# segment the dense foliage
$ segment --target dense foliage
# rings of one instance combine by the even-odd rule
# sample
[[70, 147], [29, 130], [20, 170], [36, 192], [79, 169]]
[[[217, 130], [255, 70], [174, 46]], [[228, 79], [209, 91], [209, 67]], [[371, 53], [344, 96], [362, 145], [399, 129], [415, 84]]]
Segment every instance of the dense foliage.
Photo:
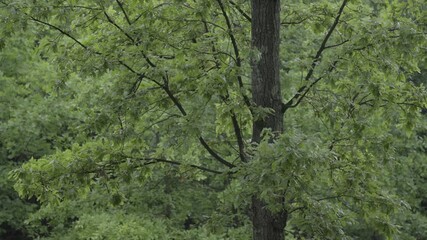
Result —
[[[281, 62], [282, 95], [289, 107], [285, 114], [285, 131], [272, 142], [273, 132], [265, 128], [261, 144], [251, 142], [252, 120], [270, 115], [272, 110], [250, 104], [250, 59], [257, 59], [259, 52], [250, 46], [250, 5], [248, 0], [187, 1], [183, 0], [154, 1], [39, 1], [1, 0], [0, 5], [0, 179], [0, 239], [16, 234], [16, 239], [132, 239], [251, 239], [250, 205], [252, 196], [259, 196], [273, 212], [285, 209], [290, 215], [285, 231], [288, 239], [427, 239], [427, 115], [427, 99], [425, 5], [422, 1], [343, 1], [282, 1]], [[287, 200], [284, 204], [278, 204], [281, 197]], [[251, 161], [243, 162], [242, 153]]]

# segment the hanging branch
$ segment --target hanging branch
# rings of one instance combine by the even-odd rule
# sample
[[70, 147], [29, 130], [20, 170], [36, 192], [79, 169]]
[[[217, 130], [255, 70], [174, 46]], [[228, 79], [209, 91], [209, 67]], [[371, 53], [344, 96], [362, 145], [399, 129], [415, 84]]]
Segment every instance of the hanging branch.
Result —
[[230, 168], [232, 168], [236, 167], [235, 165], [227, 161], [221, 157], [211, 148], [210, 147], [206, 142], [203, 137], [199, 137], [199, 141], [202, 145], [210, 154], [212, 156], [218, 161], [224, 165]]

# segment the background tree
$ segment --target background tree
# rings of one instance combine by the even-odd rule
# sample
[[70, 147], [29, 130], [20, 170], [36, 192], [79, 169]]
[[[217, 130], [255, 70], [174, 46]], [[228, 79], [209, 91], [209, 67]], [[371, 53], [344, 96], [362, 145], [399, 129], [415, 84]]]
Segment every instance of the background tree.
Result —
[[13, 189], [13, 182], [8, 177], [8, 172], [17, 167], [32, 157], [37, 158], [53, 153], [57, 149], [67, 149], [72, 142], [78, 142], [77, 133], [74, 129], [74, 124], [78, 118], [79, 114], [73, 111], [72, 106], [66, 105], [64, 100], [70, 97], [70, 92], [57, 91], [61, 86], [61, 82], [57, 80], [58, 75], [53, 66], [42, 60], [41, 56], [37, 55], [37, 34], [29, 29], [21, 30], [2, 29], [1, 35], [0, 60], [0, 86], [1, 90], [0, 97], [0, 130], [1, 134], [0, 145], [0, 171], [1, 175], [0, 188], [0, 197], [1, 201], [0, 210], [0, 239], [26, 239], [24, 221], [28, 218], [28, 214], [36, 209], [34, 198], [29, 201], [20, 200], [17, 193]]

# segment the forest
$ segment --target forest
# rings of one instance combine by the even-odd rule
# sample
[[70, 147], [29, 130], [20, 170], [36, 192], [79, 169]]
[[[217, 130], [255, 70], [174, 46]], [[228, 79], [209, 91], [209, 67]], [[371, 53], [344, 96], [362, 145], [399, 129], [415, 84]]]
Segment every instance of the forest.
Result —
[[205, 240], [235, 239], [272, 240], [427, 240], [427, 3], [422, 0], [50, 0], [0, 0], [0, 240], [7, 240]]

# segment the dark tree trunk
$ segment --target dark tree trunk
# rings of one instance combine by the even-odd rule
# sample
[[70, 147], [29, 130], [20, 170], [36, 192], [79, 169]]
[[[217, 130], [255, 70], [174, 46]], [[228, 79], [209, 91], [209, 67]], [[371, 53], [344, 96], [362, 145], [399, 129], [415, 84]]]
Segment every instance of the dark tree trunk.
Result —
[[283, 211], [277, 213], [273, 213], [267, 209], [264, 202], [260, 200], [255, 196], [253, 196], [252, 201], [252, 208], [253, 240], [284, 240], [284, 229], [286, 225], [287, 217], [287, 212]]
[[[259, 143], [261, 139], [261, 131], [265, 128], [269, 128], [277, 135], [283, 133], [283, 120], [281, 92], [279, 70], [279, 51], [280, 39], [279, 35], [280, 27], [280, 0], [252, 0], [252, 47], [261, 53], [261, 59], [252, 61], [252, 94], [253, 102], [258, 106], [273, 109], [274, 113], [263, 118], [254, 118], [252, 141]], [[255, 196], [252, 198], [252, 208], [253, 240], [284, 240], [284, 229], [287, 219], [287, 215], [285, 211], [274, 213], [268, 210], [264, 202]], [[284, 199], [279, 200], [284, 202]]]
[[279, 70], [279, 46], [280, 40], [279, 36], [280, 24], [280, 0], [252, 0], [252, 47], [261, 53], [261, 58], [257, 61], [253, 61], [252, 70], [252, 95], [254, 103], [258, 106], [274, 109], [275, 113], [263, 119], [255, 119], [253, 127], [253, 141], [259, 142], [262, 129], [267, 128], [271, 128], [273, 132], [281, 133], [283, 130], [283, 124], [282, 103]]

